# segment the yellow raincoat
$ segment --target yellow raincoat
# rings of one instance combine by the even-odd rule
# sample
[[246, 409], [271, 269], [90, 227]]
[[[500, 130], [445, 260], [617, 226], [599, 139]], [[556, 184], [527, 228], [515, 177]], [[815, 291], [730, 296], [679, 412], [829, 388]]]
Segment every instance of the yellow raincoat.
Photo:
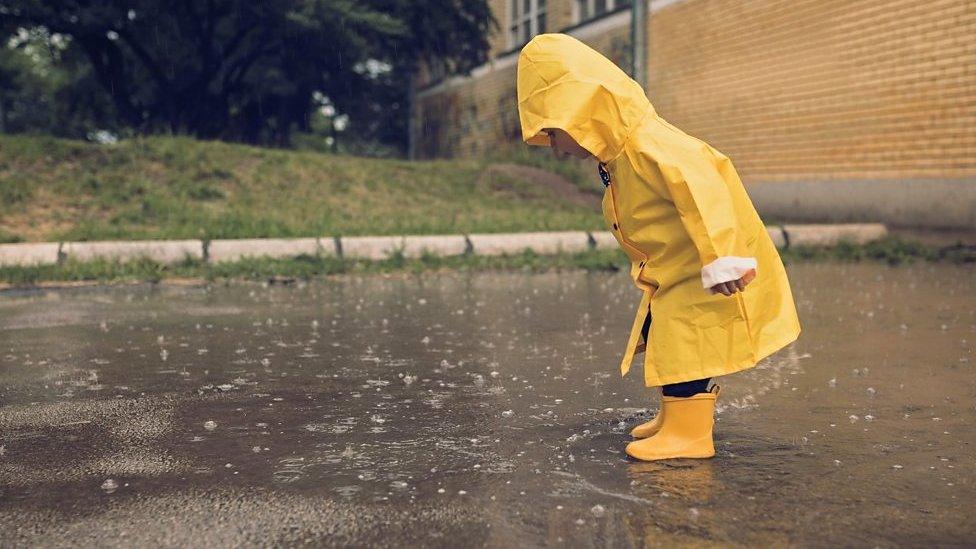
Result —
[[[563, 129], [600, 161], [604, 180], [603, 213], [608, 226], [631, 261], [630, 275], [643, 294], [621, 365], [622, 375], [628, 372], [648, 312], [652, 318], [644, 362], [645, 384], [649, 387], [723, 375], [746, 369], [797, 339], [800, 327], [786, 272], [777, 251], [744, 188], [729, 158], [704, 142], [686, 134], [658, 116], [641, 87], [608, 59], [574, 38], [561, 34], [538, 35], [523, 48], [518, 61], [517, 89], [519, 114], [524, 140], [533, 145], [550, 145], [544, 128]], [[737, 279], [753, 268], [757, 277], [741, 292], [728, 296], [707, 289], [717, 283]]]

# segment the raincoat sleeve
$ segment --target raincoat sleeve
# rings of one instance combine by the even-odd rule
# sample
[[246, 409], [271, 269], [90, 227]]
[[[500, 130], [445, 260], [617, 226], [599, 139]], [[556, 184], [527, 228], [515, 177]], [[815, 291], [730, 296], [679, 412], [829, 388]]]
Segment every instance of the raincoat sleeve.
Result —
[[651, 165], [656, 166], [683, 224], [698, 252], [703, 267], [701, 273], [703, 288], [708, 289], [720, 283], [736, 280], [750, 273], [756, 275], [757, 261], [754, 257], [736, 256], [737, 219], [732, 197], [726, 181], [713, 163], [712, 159], [700, 154], [689, 154], [686, 150], [681, 153], [672, 158], [651, 161]]

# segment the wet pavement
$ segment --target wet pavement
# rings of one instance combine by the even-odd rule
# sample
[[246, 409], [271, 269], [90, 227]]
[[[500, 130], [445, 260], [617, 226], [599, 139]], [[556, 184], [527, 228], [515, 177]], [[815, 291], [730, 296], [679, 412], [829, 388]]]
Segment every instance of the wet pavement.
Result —
[[626, 547], [668, 545], [967, 545], [976, 531], [976, 356], [976, 270], [964, 266], [801, 263], [788, 266], [804, 330], [799, 341], [745, 372], [720, 378], [715, 459], [636, 463], [623, 454], [629, 428], [658, 409], [657, 391], [642, 388], [640, 369], [621, 379], [616, 366], [638, 297], [625, 275], [598, 273], [462, 273], [339, 278], [287, 287], [244, 284], [206, 288], [121, 287], [0, 295], [0, 546], [25, 545], [248, 545], [519, 546]]

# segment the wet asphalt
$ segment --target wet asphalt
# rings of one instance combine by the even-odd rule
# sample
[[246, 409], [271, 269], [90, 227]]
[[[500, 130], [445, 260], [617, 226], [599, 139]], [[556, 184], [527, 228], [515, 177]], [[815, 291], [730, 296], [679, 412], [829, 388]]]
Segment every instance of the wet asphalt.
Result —
[[183, 546], [272, 545], [486, 547], [629, 547], [674, 545], [967, 545], [976, 531], [976, 355], [976, 272], [972, 266], [799, 263], [788, 266], [803, 329], [800, 340], [750, 370], [719, 378], [715, 459], [638, 463], [623, 454], [630, 427], [657, 412], [658, 391], [643, 388], [640, 367], [623, 379], [616, 368], [639, 295], [623, 273], [459, 273], [335, 278], [288, 286], [251, 284], [190, 288], [138, 286], [0, 293], [0, 546]]

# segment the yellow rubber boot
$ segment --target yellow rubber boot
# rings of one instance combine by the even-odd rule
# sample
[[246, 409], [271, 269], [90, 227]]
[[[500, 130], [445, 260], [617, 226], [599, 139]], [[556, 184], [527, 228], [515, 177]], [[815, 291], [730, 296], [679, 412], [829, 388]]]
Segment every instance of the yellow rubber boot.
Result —
[[640, 439], [650, 437], [657, 433], [661, 426], [663, 418], [664, 409], [662, 405], [657, 415], [653, 419], [649, 421], [634, 427], [630, 433], [632, 437]]
[[634, 427], [630, 433], [633, 438], [642, 439], [652, 436], [658, 432], [663, 421], [663, 407], [653, 419], [649, 421]]
[[637, 460], [648, 461], [677, 458], [708, 458], [714, 456], [713, 430], [715, 401], [720, 391], [719, 386], [713, 386], [709, 392], [699, 393], [690, 397], [662, 397], [661, 424], [658, 432], [651, 437], [629, 443], [626, 448], [626, 453]]

